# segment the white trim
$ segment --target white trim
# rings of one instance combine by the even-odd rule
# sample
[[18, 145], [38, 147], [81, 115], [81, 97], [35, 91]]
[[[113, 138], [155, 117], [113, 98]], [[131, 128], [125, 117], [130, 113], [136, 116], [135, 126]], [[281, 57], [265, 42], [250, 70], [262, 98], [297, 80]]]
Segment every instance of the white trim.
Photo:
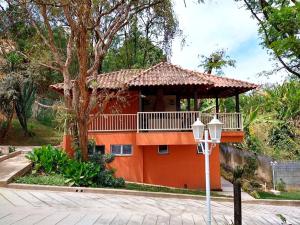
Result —
[[[110, 153], [116, 156], [132, 156], [133, 154], [133, 145], [131, 144], [110, 144]], [[112, 153], [112, 146], [119, 146], [122, 148], [120, 149], [121, 153], [120, 154], [116, 154]], [[129, 154], [124, 154], [123, 151], [123, 147], [126, 146], [128, 146], [126, 145], [131, 146], [131, 153]]]
[[[167, 145], [158, 145], [158, 154], [160, 155], [164, 155], [169, 154], [169, 146]], [[159, 150], [160, 146], [166, 146], [167, 148], [167, 152], [160, 152], [160, 148]]]

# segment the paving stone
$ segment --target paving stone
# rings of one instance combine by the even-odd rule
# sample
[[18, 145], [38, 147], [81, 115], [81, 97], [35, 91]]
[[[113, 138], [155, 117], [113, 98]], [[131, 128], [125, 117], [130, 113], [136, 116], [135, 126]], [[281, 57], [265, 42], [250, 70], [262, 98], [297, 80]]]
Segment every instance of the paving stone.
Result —
[[[35, 190], [28, 190], [0, 188], [0, 225], [17, 224], [17, 225], [46, 224], [74, 225], [77, 224], [107, 224], [152, 225], [157, 224], [176, 225], [180, 224], [185, 225], [205, 225], [207, 220], [206, 215], [206, 205], [204, 200], [197, 200], [166, 198], [162, 198], [122, 195], [83, 193], [59, 192]], [[281, 214], [286, 217], [288, 222], [294, 225], [300, 224], [300, 208], [291, 206], [256, 205], [243, 203], [243, 225], [280, 225], [281, 221], [276, 214]], [[233, 218], [233, 202], [218, 202], [212, 201], [212, 224], [217, 225], [225, 225], [232, 224]]]

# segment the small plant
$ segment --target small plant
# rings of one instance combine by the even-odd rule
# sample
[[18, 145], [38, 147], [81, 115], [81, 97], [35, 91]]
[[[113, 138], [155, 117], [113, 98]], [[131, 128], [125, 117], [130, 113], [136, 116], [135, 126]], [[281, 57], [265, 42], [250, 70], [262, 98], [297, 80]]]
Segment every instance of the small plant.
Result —
[[9, 153], [12, 153], [16, 151], [16, 147], [12, 146], [9, 146], [8, 149]]
[[33, 167], [32, 174], [35, 175], [39, 174], [46, 175], [59, 175], [63, 176], [65, 180], [64, 182], [70, 186], [85, 186], [94, 187], [98, 186], [105, 187], [125, 187], [125, 182], [123, 178], [115, 178], [115, 171], [107, 168], [107, 164], [113, 161], [114, 157], [110, 154], [106, 155], [99, 155], [97, 161], [87, 162], [81, 162], [81, 160], [70, 159], [65, 152], [60, 149], [54, 147], [50, 145], [46, 146], [43, 146], [39, 148], [36, 148], [25, 156], [33, 162]]
[[0, 152], [0, 156], [4, 155], [1, 150]]
[[255, 157], [247, 157], [246, 160], [246, 162], [244, 166], [243, 167], [244, 173], [244, 177], [250, 178], [254, 178], [256, 174], [256, 170], [258, 169], [258, 165], [257, 158]]
[[280, 178], [280, 181], [276, 183], [276, 189], [279, 191], [286, 191], [286, 185], [284, 181], [283, 182], [282, 178]]

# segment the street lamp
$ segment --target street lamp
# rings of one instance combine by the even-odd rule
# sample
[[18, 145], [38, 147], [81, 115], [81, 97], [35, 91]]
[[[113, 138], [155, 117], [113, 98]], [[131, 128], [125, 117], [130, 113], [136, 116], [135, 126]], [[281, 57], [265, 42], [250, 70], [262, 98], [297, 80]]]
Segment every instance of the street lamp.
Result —
[[273, 188], [274, 192], [276, 190], [275, 181], [275, 166], [277, 165], [277, 161], [271, 161], [270, 163], [272, 167], [272, 174]]
[[[211, 143], [215, 145], [216, 143], [220, 143], [222, 130], [222, 126], [223, 124], [218, 120], [216, 116], [214, 116], [214, 118], [207, 125], [208, 129], [209, 130], [205, 129], [205, 125], [201, 122], [199, 118], [193, 123], [192, 128], [195, 141], [201, 145], [202, 151], [205, 156], [205, 164], [206, 186], [206, 201], [208, 217], [207, 219], [208, 225], [211, 225], [211, 213], [210, 192], [210, 175], [209, 158], [210, 152], [211, 152], [209, 148], [209, 143]], [[210, 141], [208, 137], [210, 133]], [[204, 150], [203, 147], [202, 142], [203, 144], [204, 142]], [[204, 140], [203, 137], [203, 133], [204, 135]]]

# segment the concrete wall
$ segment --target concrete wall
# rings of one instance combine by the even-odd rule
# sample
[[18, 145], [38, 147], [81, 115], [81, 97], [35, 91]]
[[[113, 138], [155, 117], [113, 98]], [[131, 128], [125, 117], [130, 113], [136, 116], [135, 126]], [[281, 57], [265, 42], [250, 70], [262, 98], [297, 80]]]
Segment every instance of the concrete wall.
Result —
[[[272, 168], [270, 164], [273, 158], [263, 155], [258, 155], [252, 152], [246, 151], [241, 150], [230, 145], [224, 144], [220, 144], [220, 161], [222, 166], [232, 169], [237, 166], [244, 166], [247, 157], [256, 157], [258, 161], [258, 168], [257, 173], [258, 177], [266, 182], [272, 183]], [[286, 190], [300, 190], [300, 161], [278, 161], [278, 163], [274, 169], [275, 173], [275, 181], [279, 182], [281, 178], [286, 184]]]
[[250, 157], [257, 157], [258, 161], [258, 168], [257, 173], [258, 177], [266, 182], [272, 182], [272, 169], [270, 163], [272, 160], [271, 158], [263, 155], [257, 155], [252, 152], [246, 151], [241, 150], [230, 145], [225, 144], [221, 144], [220, 151], [220, 159], [221, 165], [231, 169], [235, 168], [237, 166], [243, 166], [245, 163], [247, 158]]

